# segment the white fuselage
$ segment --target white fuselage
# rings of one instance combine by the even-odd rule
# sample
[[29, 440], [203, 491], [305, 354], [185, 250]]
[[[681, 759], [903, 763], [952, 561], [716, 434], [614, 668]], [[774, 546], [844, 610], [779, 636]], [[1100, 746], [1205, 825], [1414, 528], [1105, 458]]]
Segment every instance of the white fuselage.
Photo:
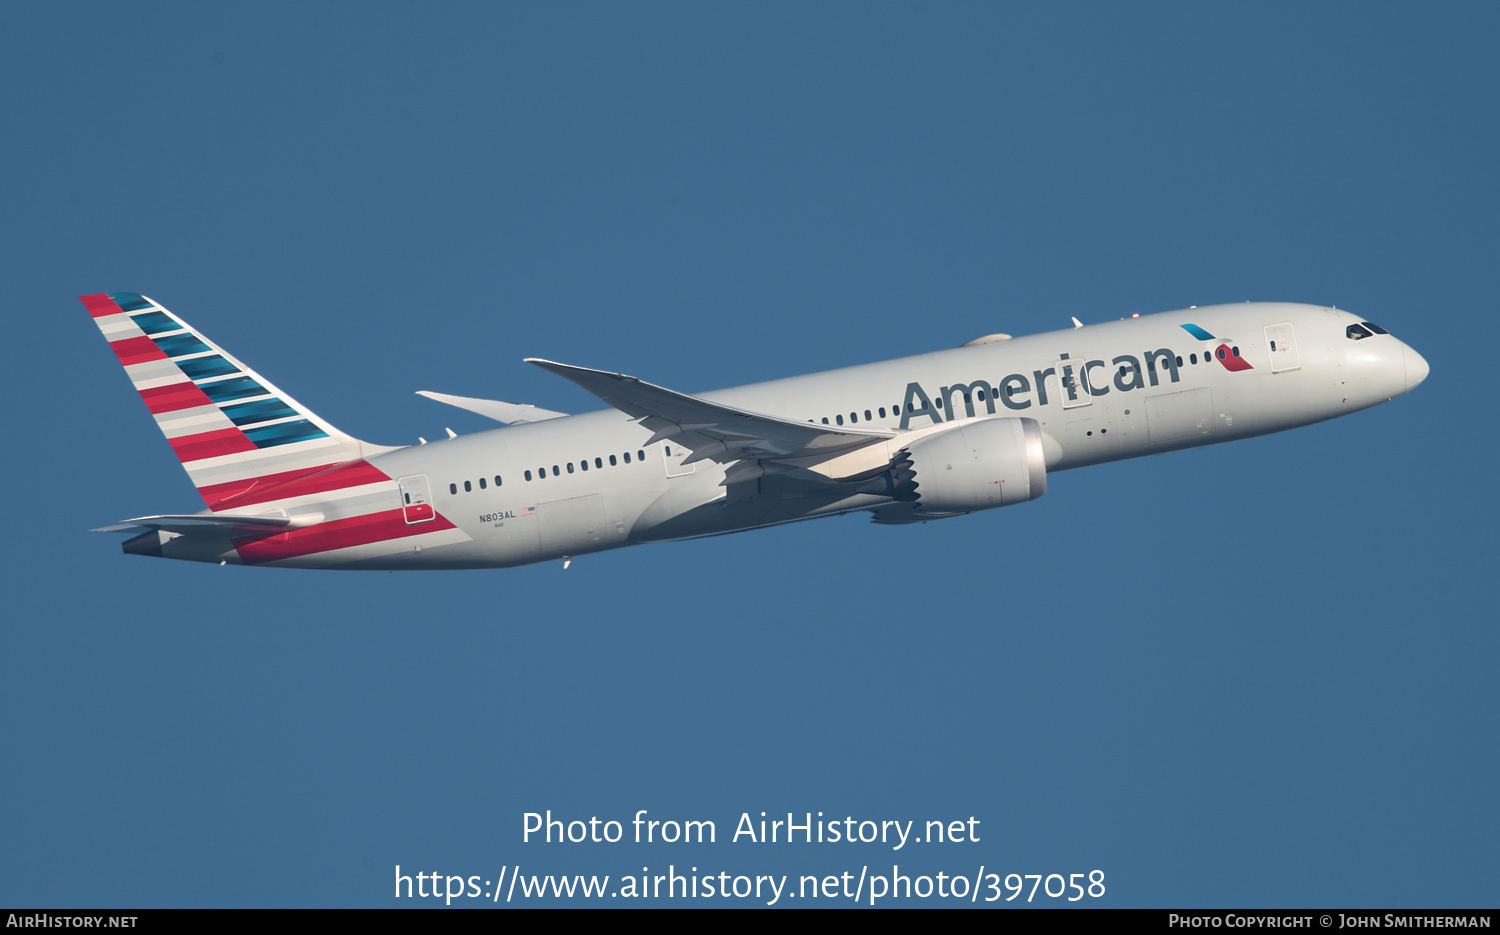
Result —
[[[1400, 396], [1426, 377], [1427, 365], [1416, 353], [1386, 333], [1353, 340], [1347, 330], [1361, 320], [1350, 313], [1306, 304], [1251, 303], [1198, 308], [1127, 319], [697, 394], [701, 399], [786, 419], [901, 432], [892, 444], [959, 420], [1004, 417], [1035, 418], [1046, 435], [1048, 472], [1271, 433], [1343, 415]], [[725, 466], [708, 459], [683, 465], [684, 450], [669, 440], [646, 444], [652, 433], [621, 412], [611, 409], [477, 433], [373, 456], [368, 462], [394, 480], [331, 500], [314, 494], [264, 506], [336, 521], [342, 511], [400, 508], [403, 488], [428, 490], [434, 511], [453, 526], [440, 533], [367, 543], [265, 562], [285, 567], [392, 569], [506, 567], [654, 541], [715, 534], [891, 505], [890, 498], [833, 485], [822, 488], [766, 481], [755, 495], [726, 499]], [[239, 562], [234, 550], [183, 557]]]

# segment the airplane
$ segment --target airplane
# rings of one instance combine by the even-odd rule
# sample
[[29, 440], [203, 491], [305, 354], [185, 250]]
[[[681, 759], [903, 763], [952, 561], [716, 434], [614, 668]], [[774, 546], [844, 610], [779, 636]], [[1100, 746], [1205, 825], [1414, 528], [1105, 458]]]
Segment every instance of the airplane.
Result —
[[336, 429], [157, 303], [139, 294], [118, 292], [81, 297], [207, 506], [196, 513], [137, 517], [101, 530], [130, 533], [124, 553], [204, 562], [301, 568], [392, 570], [500, 568], [560, 560], [632, 545], [721, 534], [859, 511], [883, 526], [927, 522], [1036, 500], [1056, 471], [1263, 435], [1342, 416], [1401, 396], [1423, 382], [1430, 368], [1418, 353], [1370, 321], [1331, 307], [1277, 302], [1206, 306], [1103, 322], [1025, 337], [991, 333], [951, 349], [689, 396], [621, 373], [532, 359], [527, 362], [578, 384], [611, 407], [575, 416], [526, 405], [422, 391], [429, 398], [488, 416], [506, 427], [400, 447], [369, 444]]

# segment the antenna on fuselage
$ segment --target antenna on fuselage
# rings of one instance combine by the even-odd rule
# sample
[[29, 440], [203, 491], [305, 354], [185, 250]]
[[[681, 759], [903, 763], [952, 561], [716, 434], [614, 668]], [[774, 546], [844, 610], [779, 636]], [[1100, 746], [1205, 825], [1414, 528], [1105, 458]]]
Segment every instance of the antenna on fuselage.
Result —
[[1076, 330], [1085, 326], [1075, 317], [1071, 317], [1071, 320]]

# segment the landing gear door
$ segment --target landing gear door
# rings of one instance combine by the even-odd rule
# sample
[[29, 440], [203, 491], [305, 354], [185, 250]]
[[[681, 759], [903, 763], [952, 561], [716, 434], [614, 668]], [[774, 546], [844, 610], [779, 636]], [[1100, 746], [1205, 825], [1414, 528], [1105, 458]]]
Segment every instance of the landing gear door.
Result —
[[431, 501], [428, 478], [424, 473], [400, 478], [399, 483], [405, 522], [409, 525], [431, 521], [436, 517]]
[[1275, 373], [1300, 370], [1300, 357], [1297, 348], [1293, 325], [1289, 322], [1265, 327], [1264, 331], [1271, 360], [1271, 371]]

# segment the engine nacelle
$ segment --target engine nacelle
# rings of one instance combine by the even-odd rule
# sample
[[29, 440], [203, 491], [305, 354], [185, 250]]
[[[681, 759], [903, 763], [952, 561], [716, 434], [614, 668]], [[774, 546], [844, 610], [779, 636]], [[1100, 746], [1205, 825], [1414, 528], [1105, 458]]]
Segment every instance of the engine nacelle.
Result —
[[1046, 461], [1042, 429], [1037, 421], [1029, 418], [999, 417], [966, 422], [921, 438], [903, 450], [893, 473], [896, 500], [910, 502], [916, 514], [949, 515], [1007, 506], [1034, 500], [1046, 492]]

